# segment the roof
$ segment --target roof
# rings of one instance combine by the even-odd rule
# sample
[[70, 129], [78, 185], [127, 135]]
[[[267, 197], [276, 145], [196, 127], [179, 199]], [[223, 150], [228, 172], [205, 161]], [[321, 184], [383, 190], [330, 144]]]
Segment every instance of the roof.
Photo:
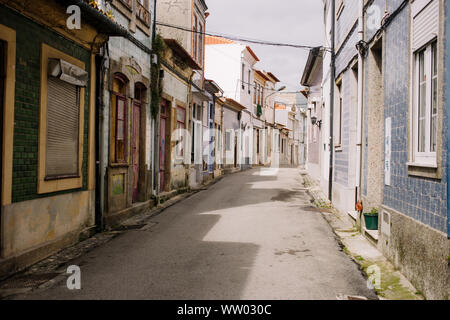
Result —
[[246, 48], [248, 51], [253, 57], [256, 61], [260, 61], [259, 59], [251, 48], [250, 46], [246, 46]]
[[236, 42], [232, 40], [226, 39], [221, 37], [213, 36], [206, 36], [205, 39], [205, 45], [210, 45], [229, 44], [236, 44]]
[[80, 0], [56, 0], [65, 7], [72, 5], [77, 5], [81, 10], [83, 14], [83, 21], [85, 21], [91, 25], [97, 30], [107, 35], [114, 36], [127, 36], [128, 31], [120, 25], [110, 19], [104, 14], [100, 11], [92, 6], [86, 1]]
[[198, 64], [184, 48], [183, 46], [179, 44], [177, 40], [173, 39], [164, 39], [165, 43], [169, 46], [174, 53], [175, 53], [186, 62], [188, 66], [194, 70], [200, 70], [202, 69]]
[[271, 81], [271, 79], [263, 72], [259, 70], [255, 70], [255, 74], [256, 73], [264, 79], [268, 81]]
[[239, 111], [245, 110], [247, 108], [241, 104], [233, 99], [229, 98], [226, 98], [226, 104], [231, 107]]
[[317, 67], [321, 66], [323, 59], [323, 48], [319, 47], [317, 47], [310, 50], [308, 58], [303, 74], [301, 81], [302, 86], [311, 86], [312, 76], [317, 69]]
[[273, 73], [269, 72], [267, 72], [267, 75], [273, 79], [274, 80], [276, 81], [274, 82], [280, 82], [280, 81]]

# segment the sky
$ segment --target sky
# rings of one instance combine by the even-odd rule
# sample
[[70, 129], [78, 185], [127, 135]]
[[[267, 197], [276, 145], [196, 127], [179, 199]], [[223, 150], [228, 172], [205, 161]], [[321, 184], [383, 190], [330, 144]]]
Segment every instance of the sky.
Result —
[[[321, 46], [324, 38], [323, 17], [323, 2], [319, 0], [205, 0], [210, 14], [207, 20], [207, 32], [224, 34], [254, 39], [270, 41], [281, 43], [288, 43], [312, 46]], [[286, 85], [288, 91], [298, 91], [301, 87], [300, 82], [307, 59], [309, 51], [305, 49], [266, 46], [254, 44], [249, 44], [260, 60], [255, 67], [275, 74], [282, 81], [279, 86]]]

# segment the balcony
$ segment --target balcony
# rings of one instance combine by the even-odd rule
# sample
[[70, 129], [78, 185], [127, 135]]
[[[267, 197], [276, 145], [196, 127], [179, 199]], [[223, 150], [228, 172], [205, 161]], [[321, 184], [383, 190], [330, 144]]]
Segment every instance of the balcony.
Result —
[[[136, 2], [137, 6], [137, 9], [136, 14], [139, 20], [143, 22], [146, 26], [150, 26], [150, 15], [149, 10], [144, 7], [140, 2]], [[130, 1], [132, 0], [128, 0], [126, 1]]]

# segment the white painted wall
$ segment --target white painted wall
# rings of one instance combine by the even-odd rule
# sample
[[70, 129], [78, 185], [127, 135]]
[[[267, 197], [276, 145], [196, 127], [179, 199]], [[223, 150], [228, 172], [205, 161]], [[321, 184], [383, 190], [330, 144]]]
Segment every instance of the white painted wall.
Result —
[[235, 44], [219, 44], [217, 45], [206, 45], [205, 68], [205, 78], [213, 80], [224, 90], [224, 96], [240, 101], [240, 87], [241, 54], [242, 50], [241, 45]]

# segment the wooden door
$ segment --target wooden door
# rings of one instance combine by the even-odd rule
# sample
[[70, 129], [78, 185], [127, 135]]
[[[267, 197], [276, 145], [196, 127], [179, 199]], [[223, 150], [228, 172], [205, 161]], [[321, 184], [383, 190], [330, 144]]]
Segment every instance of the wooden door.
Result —
[[160, 192], [164, 191], [165, 187], [165, 171], [166, 145], [166, 130], [167, 112], [167, 108], [166, 103], [164, 100], [161, 105], [160, 129], [160, 136], [159, 163], [160, 179], [159, 184], [160, 188]]
[[140, 147], [139, 149], [140, 143], [140, 127], [141, 115], [140, 111], [141, 107], [141, 103], [136, 101], [133, 106], [133, 110], [132, 133], [132, 161], [133, 183], [132, 189], [133, 195], [133, 202], [137, 202], [139, 194], [139, 169]]
[[[0, 40], [0, 148], [3, 148], [3, 133], [4, 109], [5, 90], [6, 74], [6, 43]], [[4, 176], [2, 170], [3, 168], [3, 155], [1, 151], [2, 156], [0, 159], [0, 177]], [[2, 183], [0, 183], [0, 203], [2, 199]], [[11, 152], [13, 151], [8, 151]]]

